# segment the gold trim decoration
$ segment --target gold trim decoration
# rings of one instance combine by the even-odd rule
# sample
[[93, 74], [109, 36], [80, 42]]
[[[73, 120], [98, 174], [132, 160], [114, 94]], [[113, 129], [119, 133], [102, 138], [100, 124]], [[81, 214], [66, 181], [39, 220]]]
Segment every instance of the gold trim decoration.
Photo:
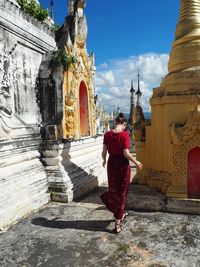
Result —
[[187, 185], [187, 158], [189, 151], [195, 147], [199, 146], [200, 148], [200, 104], [198, 103], [193, 111], [188, 114], [188, 118], [185, 124], [184, 125], [176, 124], [175, 123], [171, 124], [169, 128], [170, 136], [170, 140], [173, 145], [173, 164], [172, 181], [172, 185], [188, 186]]

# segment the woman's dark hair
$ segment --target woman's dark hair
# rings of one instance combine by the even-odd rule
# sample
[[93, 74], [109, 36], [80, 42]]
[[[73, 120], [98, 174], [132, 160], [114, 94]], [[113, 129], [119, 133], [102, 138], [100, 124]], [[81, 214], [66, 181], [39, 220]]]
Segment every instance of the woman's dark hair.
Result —
[[120, 112], [116, 118], [115, 120], [116, 124], [122, 124], [127, 122], [127, 120], [123, 113]]

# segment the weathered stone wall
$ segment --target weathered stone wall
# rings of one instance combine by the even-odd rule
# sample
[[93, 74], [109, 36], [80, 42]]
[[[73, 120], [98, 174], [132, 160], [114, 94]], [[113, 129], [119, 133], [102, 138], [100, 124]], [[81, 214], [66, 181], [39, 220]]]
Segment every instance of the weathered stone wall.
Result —
[[92, 189], [103, 184], [107, 179], [106, 169], [102, 167], [101, 150], [102, 152], [102, 137], [93, 138], [90, 137], [71, 142], [57, 142], [43, 141], [43, 161], [45, 162], [47, 175], [48, 177], [49, 191], [51, 192], [51, 196], [52, 200], [57, 201], [64, 202], [68, 202], [79, 197], [88, 192]]
[[0, 189], [0, 230], [25, 215], [40, 207], [49, 201], [47, 179], [45, 170], [40, 160], [40, 155], [39, 150], [41, 142], [40, 131], [41, 118], [38, 100], [39, 100], [37, 79], [43, 55], [55, 49], [56, 45], [54, 40], [54, 36], [49, 25], [42, 24], [22, 11], [14, 0], [0, 0]]
[[[0, 230], [5, 228], [12, 223], [47, 203], [51, 199], [57, 201], [67, 202], [84, 194], [106, 181], [106, 173], [101, 164], [102, 137], [95, 138], [93, 133], [89, 136], [76, 141], [62, 135], [61, 123], [65, 109], [64, 92], [64, 78], [63, 67], [59, 65], [54, 65], [52, 61], [53, 53], [57, 48], [50, 21], [42, 24], [22, 11], [15, 0], [0, 0], [0, 188]], [[89, 102], [93, 103], [92, 84], [90, 80], [91, 98]], [[81, 80], [81, 76], [77, 72], [77, 79]], [[90, 119], [94, 120], [91, 112]]]
[[[73, 5], [73, 14], [69, 13], [70, 15], [66, 18], [64, 23], [56, 33], [56, 39], [59, 53], [49, 54], [44, 58], [40, 69], [41, 103], [43, 141], [42, 146], [42, 159], [46, 167], [46, 171], [52, 200], [66, 202], [78, 197], [88, 192], [106, 180], [106, 175], [101, 163], [102, 137], [95, 138], [95, 130], [96, 118], [94, 102], [94, 98], [93, 77], [95, 68], [94, 65], [94, 54], [88, 55], [86, 48], [87, 26], [85, 15], [84, 16], [85, 1], [77, 0], [70, 3]], [[65, 51], [68, 57], [76, 59], [74, 63], [70, 60], [65, 69], [56, 57], [61, 52], [62, 56]]]

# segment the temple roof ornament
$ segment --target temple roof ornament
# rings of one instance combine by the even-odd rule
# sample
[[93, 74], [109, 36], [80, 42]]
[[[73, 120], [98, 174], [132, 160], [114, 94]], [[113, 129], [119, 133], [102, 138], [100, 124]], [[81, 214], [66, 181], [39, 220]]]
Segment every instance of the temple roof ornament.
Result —
[[133, 81], [131, 79], [131, 89], [130, 90], [131, 94], [135, 92], [135, 89], [133, 87]]
[[86, 0], [68, 0], [68, 16], [73, 16], [78, 9], [80, 9], [79, 11], [80, 13], [82, 8], [82, 10], [85, 9], [86, 5]]
[[51, 19], [55, 20], [54, 19], [54, 5], [53, 0], [51, 0], [50, 3], [50, 15]]
[[87, 21], [84, 12], [84, 10], [86, 6], [86, 1], [84, 0], [68, 0], [68, 15], [65, 19], [65, 23], [63, 25], [56, 33], [56, 40], [58, 44], [59, 47], [68, 46], [74, 45], [76, 43], [78, 47], [83, 47], [86, 45], [87, 33]]
[[73, 16], [74, 14], [74, 9], [75, 1], [77, 0], [68, 0], [68, 16]]
[[142, 93], [140, 89], [140, 74], [138, 72], [138, 88], [136, 92], [136, 95], [140, 95], [141, 97]]
[[133, 82], [131, 79], [131, 87], [130, 91], [131, 95], [130, 100], [130, 110], [128, 122], [128, 127], [130, 131], [132, 131], [133, 121], [133, 114], [135, 106], [135, 89], [133, 87]]
[[173, 44], [168, 67], [170, 72], [177, 72], [193, 67], [200, 65], [200, 0], [181, 0], [180, 13], [179, 19], [176, 30], [175, 40]]
[[200, 95], [197, 95], [197, 103], [193, 111], [189, 112], [188, 117], [184, 125], [181, 125], [177, 123], [172, 123], [169, 127], [170, 134], [170, 138], [171, 142], [177, 145], [182, 145], [186, 142], [194, 137], [196, 133], [200, 133]]
[[141, 99], [142, 93], [140, 89], [140, 79], [139, 68], [138, 71], [138, 88], [135, 94], [136, 94], [137, 98], [137, 104], [135, 105], [140, 106], [141, 105], [140, 101]]

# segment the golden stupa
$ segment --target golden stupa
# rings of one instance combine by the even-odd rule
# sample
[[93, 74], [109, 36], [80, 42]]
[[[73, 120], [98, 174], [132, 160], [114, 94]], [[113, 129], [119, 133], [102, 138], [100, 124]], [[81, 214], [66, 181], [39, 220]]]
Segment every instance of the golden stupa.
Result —
[[161, 83], [160, 87], [153, 90], [153, 94], [150, 101], [152, 117], [151, 118], [151, 124], [145, 127], [145, 138], [135, 141], [137, 159], [144, 163], [144, 170], [136, 174], [136, 182], [160, 189], [169, 197], [192, 198], [200, 198], [200, 0], [180, 0], [180, 13], [179, 20], [177, 25], [175, 39], [173, 43], [168, 66], [168, 73]]

